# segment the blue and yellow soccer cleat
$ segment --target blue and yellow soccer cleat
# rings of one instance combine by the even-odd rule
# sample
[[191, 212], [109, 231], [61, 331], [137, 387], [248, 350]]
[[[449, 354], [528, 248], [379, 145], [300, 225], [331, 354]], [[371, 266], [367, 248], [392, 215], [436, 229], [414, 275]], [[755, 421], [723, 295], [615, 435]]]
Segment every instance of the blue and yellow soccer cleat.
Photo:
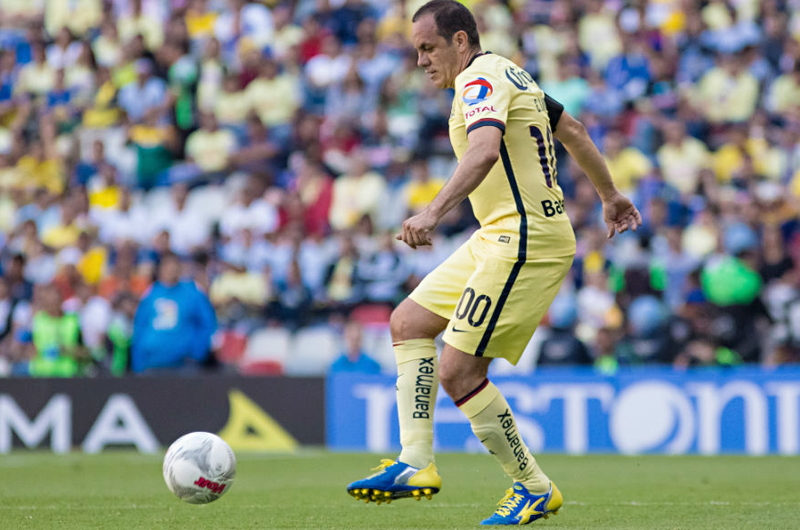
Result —
[[515, 482], [512, 488], [508, 489], [504, 498], [498, 503], [499, 507], [492, 516], [482, 521], [480, 525], [521, 525], [530, 523], [540, 518], [548, 518], [551, 513], [556, 516], [563, 503], [563, 498], [557, 487], [551, 482], [549, 493], [538, 495], [531, 494], [521, 483]]
[[413, 467], [398, 461], [383, 459], [378, 467], [372, 470], [377, 472], [364, 479], [354, 482], [347, 486], [347, 491], [358, 500], [362, 500], [368, 503], [373, 501], [379, 504], [383, 502], [389, 503], [394, 499], [411, 498], [419, 500], [423, 497], [431, 499], [433, 494], [438, 493], [441, 488], [441, 478], [433, 462], [423, 469]]

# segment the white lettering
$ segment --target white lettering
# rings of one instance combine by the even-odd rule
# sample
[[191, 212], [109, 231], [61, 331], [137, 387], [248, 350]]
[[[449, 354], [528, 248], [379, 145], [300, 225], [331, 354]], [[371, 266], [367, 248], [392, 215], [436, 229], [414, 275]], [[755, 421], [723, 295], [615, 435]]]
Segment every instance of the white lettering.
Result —
[[31, 422], [10, 395], [0, 395], [0, 453], [7, 453], [11, 451], [12, 445], [12, 433], [16, 433], [19, 438], [27, 448], [35, 448], [43, 441], [49, 430], [50, 434], [50, 446], [55, 453], [66, 453], [70, 451], [71, 445], [71, 401], [69, 397], [63, 394], [56, 394], [48, 402], [32, 422]]
[[612, 441], [619, 451], [626, 454], [634, 454], [654, 450], [680, 454], [688, 451], [695, 437], [695, 416], [692, 405], [683, 390], [671, 384], [656, 380], [635, 383], [623, 388], [618, 395], [611, 409], [609, 417], [609, 430]]
[[800, 451], [800, 423], [799, 418], [800, 384], [789, 382], [774, 382], [766, 385], [767, 390], [776, 397], [777, 451], [782, 454], [795, 455]]
[[365, 420], [367, 449], [376, 452], [384, 452], [390, 449], [390, 429], [389, 419], [393, 417], [391, 413], [396, 401], [396, 391], [394, 387], [380, 385], [360, 384], [353, 387], [353, 395], [358, 398], [364, 399], [366, 404], [366, 411]]
[[133, 444], [141, 453], [157, 453], [159, 444], [131, 397], [125, 394], [115, 394], [110, 396], [100, 414], [87, 435], [82, 445], [82, 449], [88, 453], [98, 453], [106, 446], [110, 444]]
[[749, 454], [758, 455], [766, 453], [768, 449], [767, 400], [765, 393], [760, 387], [750, 382], [738, 380], [730, 382], [719, 388], [713, 383], [696, 383], [687, 385], [687, 389], [697, 397], [698, 425], [698, 452], [702, 454], [716, 454], [720, 451], [721, 428], [721, 421], [722, 413], [731, 400], [740, 398], [744, 401], [743, 421], [745, 440], [745, 451]]
[[598, 384], [556, 384], [540, 385], [539, 394], [543, 404], [559, 398], [564, 401], [564, 429], [565, 451], [572, 454], [581, 454], [586, 452], [589, 444], [588, 435], [588, 422], [587, 404], [589, 400], [599, 400], [602, 409], [607, 410], [614, 397], [614, 388], [610, 385], [602, 383]]

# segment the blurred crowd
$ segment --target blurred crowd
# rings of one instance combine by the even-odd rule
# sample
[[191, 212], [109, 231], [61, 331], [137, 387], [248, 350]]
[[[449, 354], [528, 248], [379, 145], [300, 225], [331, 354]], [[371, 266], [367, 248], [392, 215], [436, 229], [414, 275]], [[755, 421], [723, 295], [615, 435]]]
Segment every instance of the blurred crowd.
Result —
[[[46, 376], [146, 373], [162, 369], [236, 369], [248, 362], [248, 338], [268, 328], [297, 333], [316, 327], [347, 336], [353, 320], [385, 332], [388, 311], [477, 227], [467, 203], [447, 215], [431, 247], [412, 251], [394, 241], [395, 230], [406, 217], [428, 205], [456, 165], [446, 132], [453, 91], [438, 91], [425, 80], [408, 39], [411, 15], [424, 2], [368, 0], [1, 0], [0, 21], [0, 374]], [[476, 0], [463, 2], [476, 14], [483, 48], [513, 59], [587, 128], [603, 152], [619, 189], [632, 197], [645, 218], [640, 230], [606, 241], [599, 201], [590, 183], [561, 148], [557, 175], [579, 241], [572, 273], [534, 339], [530, 359], [541, 365], [586, 364], [611, 373], [620, 366], [659, 363], [679, 366], [788, 363], [800, 361], [800, 0]], [[376, 367], [355, 357], [338, 365]], [[342, 351], [360, 351], [353, 338]]]

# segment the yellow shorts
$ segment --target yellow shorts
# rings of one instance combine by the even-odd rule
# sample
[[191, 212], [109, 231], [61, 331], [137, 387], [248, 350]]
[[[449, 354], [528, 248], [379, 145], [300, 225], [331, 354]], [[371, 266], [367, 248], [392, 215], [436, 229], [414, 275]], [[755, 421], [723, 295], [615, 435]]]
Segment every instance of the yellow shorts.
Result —
[[504, 358], [515, 365], [558, 291], [572, 264], [573, 256], [518, 261], [513, 248], [487, 239], [478, 231], [445, 261], [423, 279], [410, 296], [413, 301], [436, 314], [450, 320], [443, 337], [445, 342], [458, 350], [478, 356]]

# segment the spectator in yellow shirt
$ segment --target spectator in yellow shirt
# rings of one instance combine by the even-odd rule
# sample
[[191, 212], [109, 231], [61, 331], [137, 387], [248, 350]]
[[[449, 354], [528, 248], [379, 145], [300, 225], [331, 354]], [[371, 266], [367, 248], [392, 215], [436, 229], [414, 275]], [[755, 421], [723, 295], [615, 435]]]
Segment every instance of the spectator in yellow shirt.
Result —
[[125, 14], [120, 17], [117, 23], [119, 34], [123, 42], [129, 41], [137, 35], [143, 35], [146, 48], [154, 52], [160, 48], [164, 41], [164, 28], [162, 22], [143, 12], [141, 0], [131, 1], [133, 12], [129, 14]]
[[615, 19], [614, 10], [606, 9], [603, 0], [589, 0], [587, 13], [582, 16], [578, 24], [578, 38], [581, 49], [590, 56], [593, 67], [603, 70], [610, 59], [622, 52], [622, 45]]
[[92, 128], [103, 129], [114, 125], [122, 118], [122, 110], [116, 105], [117, 95], [117, 87], [112, 80], [110, 71], [104, 67], [98, 67], [96, 74], [96, 80], [97, 88], [89, 107], [84, 111], [82, 124], [86, 128]]
[[191, 40], [203, 40], [214, 35], [214, 28], [218, 15], [217, 13], [208, 9], [208, 0], [191, 0], [186, 11], [185, 22], [188, 34]]
[[78, 242], [82, 230], [77, 221], [79, 213], [73, 200], [65, 200], [61, 206], [61, 215], [59, 223], [49, 228], [43, 232], [41, 240], [46, 246], [56, 249], [75, 246]]
[[302, 42], [303, 36], [303, 30], [297, 25], [293, 23], [292, 15], [294, 10], [291, 5], [281, 3], [273, 8], [272, 12], [274, 27], [275, 27], [273, 40], [271, 46], [273, 56], [279, 59], [283, 59], [297, 46]]
[[110, 209], [118, 209], [121, 198], [121, 189], [117, 182], [117, 172], [115, 166], [105, 163], [100, 166], [98, 175], [91, 180], [88, 187], [89, 203], [91, 208]]
[[715, 31], [729, 29], [735, 22], [735, 18], [736, 14], [734, 9], [729, 2], [717, 0], [713, 0], [700, 10], [702, 20], [710, 30]]
[[201, 129], [190, 134], [186, 143], [186, 153], [187, 161], [194, 163], [204, 173], [212, 173], [221, 171], [228, 167], [230, 156], [235, 152], [237, 145], [233, 132], [219, 128], [216, 117], [210, 113], [204, 113], [201, 117]]
[[665, 181], [672, 185], [684, 194], [692, 194], [696, 190], [701, 170], [709, 166], [710, 162], [710, 154], [704, 143], [697, 139], [686, 134], [685, 126], [682, 122], [672, 121], [665, 125], [663, 131], [665, 143], [656, 153], [658, 163], [660, 167]]
[[375, 220], [380, 201], [386, 188], [386, 184], [382, 176], [370, 169], [365, 153], [359, 152], [350, 157], [350, 168], [347, 173], [338, 177], [334, 182], [332, 203], [330, 211], [330, 224], [334, 230], [344, 230], [354, 228], [359, 221], [366, 215]]
[[211, 284], [209, 296], [212, 303], [219, 314], [226, 315], [232, 311], [240, 310], [237, 314], [241, 315], [241, 310], [245, 310], [248, 316], [258, 316], [272, 297], [272, 287], [269, 281], [269, 271], [249, 271], [243, 265], [229, 262], [225, 262], [221, 273], [215, 277]]
[[98, 243], [97, 238], [86, 231], [82, 231], [79, 235], [77, 243], [78, 248], [81, 252], [81, 256], [76, 266], [78, 272], [82, 275], [85, 282], [89, 285], [97, 285], [106, 273], [108, 262], [108, 249], [103, 245]]
[[280, 73], [278, 64], [272, 58], [264, 58], [261, 63], [259, 76], [249, 84], [246, 90], [246, 98], [250, 105], [251, 109], [257, 113], [263, 123], [269, 127], [284, 126], [289, 124], [301, 102], [301, 94], [296, 81], [290, 74]]
[[56, 195], [63, 193], [65, 186], [63, 165], [50, 140], [43, 139], [31, 142], [27, 154], [18, 159], [16, 167], [20, 178], [26, 187], [35, 188], [45, 187], [50, 192]]
[[794, 175], [789, 185], [789, 189], [794, 196], [796, 200], [800, 200], [800, 169]]
[[0, 4], [0, 26], [11, 28], [20, 28], [33, 25], [41, 21], [43, 13], [43, 4], [42, 0], [3, 0]]
[[746, 68], [743, 56], [723, 55], [718, 58], [718, 64], [704, 75], [700, 80], [697, 88], [699, 109], [713, 125], [728, 122], [745, 122], [751, 118], [755, 110], [759, 95], [759, 85], [757, 80]]
[[110, 19], [103, 22], [100, 35], [92, 41], [91, 45], [97, 64], [107, 68], [112, 68], [116, 66], [123, 57], [123, 45], [120, 39], [117, 27]]
[[49, 35], [54, 37], [62, 28], [68, 28], [72, 34], [81, 37], [85, 36], [89, 30], [99, 27], [102, 19], [103, 11], [102, 0], [47, 0], [44, 20], [46, 29]]
[[766, 105], [769, 111], [778, 115], [792, 115], [800, 119], [800, 59], [795, 61], [793, 69], [777, 78], [772, 83], [766, 101]]
[[408, 198], [408, 215], [415, 215], [427, 207], [444, 185], [445, 180], [440, 178], [432, 178], [430, 174], [427, 160], [415, 160], [411, 166], [411, 181], [408, 186], [407, 192]]
[[47, 62], [45, 48], [41, 43], [34, 43], [32, 47], [33, 61], [24, 66], [20, 69], [18, 81], [15, 87], [15, 94], [32, 94], [36, 96], [42, 97], [54, 87], [55, 83], [55, 69], [50, 66]]
[[240, 89], [239, 78], [235, 73], [230, 73], [225, 76], [222, 87], [223, 89], [217, 96], [214, 108], [214, 113], [220, 126], [228, 128], [233, 128], [243, 132], [245, 124], [250, 108], [250, 103], [246, 97], [244, 91]]
[[618, 131], [610, 131], [606, 136], [603, 144], [606, 163], [617, 187], [624, 193], [631, 193], [638, 181], [649, 174], [652, 170], [652, 163], [643, 153], [634, 147], [625, 146], [626, 142], [622, 134]]
[[770, 163], [774, 153], [765, 138], [749, 138], [746, 125], [732, 127], [727, 134], [727, 142], [720, 147], [713, 155], [713, 169], [719, 182], [729, 182], [740, 171], [744, 168], [747, 159], [752, 161], [753, 170], [760, 176], [777, 177], [775, 170], [779, 170], [779, 166]]

